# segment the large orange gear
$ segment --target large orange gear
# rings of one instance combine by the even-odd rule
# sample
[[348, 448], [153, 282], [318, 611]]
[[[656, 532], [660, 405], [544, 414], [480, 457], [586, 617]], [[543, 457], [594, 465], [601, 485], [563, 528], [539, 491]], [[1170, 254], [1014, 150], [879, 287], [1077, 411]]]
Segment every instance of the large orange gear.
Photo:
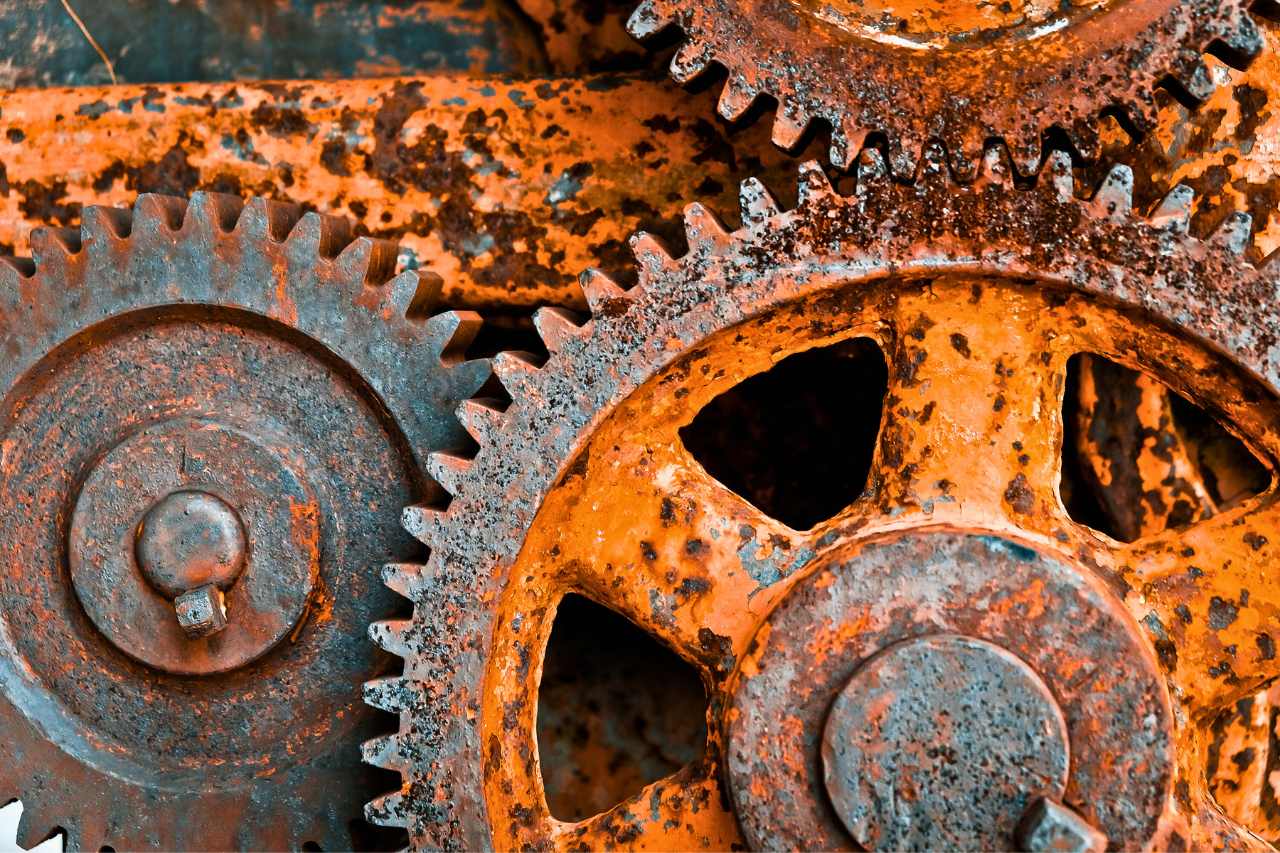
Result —
[[[940, 149], [930, 148], [919, 184], [896, 185], [874, 151], [863, 155], [853, 195], [836, 194], [817, 165], [803, 167], [798, 207], [782, 212], [757, 182], [743, 184], [742, 227], [731, 233], [697, 204], [686, 211], [689, 254], [673, 259], [652, 236], [635, 237], [640, 284], [627, 292], [595, 272], [582, 278], [593, 316], [582, 327], [554, 308], [536, 317], [551, 358], [541, 369], [515, 353], [499, 355], [494, 368], [514, 401], [505, 412], [473, 400], [459, 411], [480, 449], [474, 459], [436, 454], [429, 469], [454, 497], [446, 508], [410, 507], [404, 524], [433, 550], [427, 565], [389, 565], [386, 582], [415, 603], [413, 619], [373, 625], [374, 641], [405, 659], [404, 676], [367, 684], [366, 701], [401, 716], [401, 733], [365, 744], [366, 760], [401, 773], [404, 786], [367, 807], [370, 820], [407, 828], [415, 848], [729, 849], [738, 845], [832, 847], [893, 837], [869, 794], [842, 784], [852, 753], [814, 748], [848, 732], [824, 713], [836, 694], [859, 689], [862, 667], [920, 634], [962, 635], [962, 645], [908, 649], [943, 670], [973, 654], [1031, 691], [1002, 709], [1014, 718], [1031, 706], [1060, 721], [1072, 771], [1059, 779], [1051, 760], [1035, 785], [1003, 775], [999, 796], [1014, 809], [1043, 794], [1036, 821], [1074, 821], [1123, 848], [1254, 848], [1264, 843], [1215, 808], [1205, 786], [1205, 733], [1215, 712], [1276, 676], [1277, 600], [1267, 579], [1279, 548], [1276, 488], [1201, 523], [1123, 544], [1070, 519], [1058, 492], [1066, 361], [1082, 351], [1145, 369], [1219, 418], [1274, 471], [1280, 455], [1280, 354], [1275, 337], [1276, 269], [1248, 258], [1249, 217], [1233, 216], [1205, 241], [1187, 235], [1191, 195], [1180, 187], [1147, 216], [1131, 211], [1132, 175], [1119, 166], [1090, 200], [1076, 199], [1069, 160], [1054, 155], [1035, 189], [1013, 189], [1006, 165], [990, 155], [977, 183], [952, 185]], [[700, 672], [710, 696], [704, 757], [604, 813], [573, 824], [552, 818], [541, 785], [534, 725], [542, 656], [559, 600], [574, 591], [615, 609], [671, 647]], [[712, 478], [685, 448], [679, 433], [715, 396], [797, 352], [856, 338], [873, 340], [887, 355], [889, 390], [866, 492], [831, 518], [803, 531], [774, 519]], [[997, 713], [972, 739], [938, 736], [947, 755], [999, 740], [1011, 721]], [[915, 816], [956, 831], [936, 786], [914, 800]], [[1017, 814], [1003, 811], [994, 844], [1005, 845]], [[979, 772], [956, 796], [987, 789]], [[922, 707], [945, 701], [925, 688]]]

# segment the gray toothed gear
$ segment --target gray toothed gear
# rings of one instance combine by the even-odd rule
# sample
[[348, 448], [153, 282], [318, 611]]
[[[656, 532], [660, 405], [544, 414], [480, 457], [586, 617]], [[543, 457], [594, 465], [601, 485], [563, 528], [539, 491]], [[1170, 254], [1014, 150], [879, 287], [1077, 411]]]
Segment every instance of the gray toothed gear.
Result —
[[[21, 841], [28, 845], [61, 827], [68, 849], [298, 849], [307, 842], [342, 850], [367, 841], [350, 834], [377, 776], [359, 762], [357, 745], [385, 722], [359, 701], [357, 685], [390, 663], [363, 638], [366, 624], [397, 606], [378, 579], [377, 564], [414, 557], [420, 547], [399, 530], [399, 506], [434, 493], [423, 467], [427, 453], [466, 441], [452, 410], [487, 381], [489, 365], [462, 356], [480, 321], [472, 312], [437, 312], [438, 277], [412, 270], [395, 275], [396, 245], [351, 234], [350, 223], [280, 203], [200, 193], [189, 200], [143, 194], [132, 210], [87, 206], [80, 229], [38, 229], [30, 235], [34, 258], [0, 261], [0, 323], [4, 344], [0, 484], [5, 569], [0, 580], [0, 796], [22, 799]], [[140, 533], [148, 494], [190, 494], [193, 488], [225, 499], [247, 539], [239, 577], [224, 585], [228, 630], [207, 638], [183, 637], [167, 596], [138, 574], [130, 544]], [[242, 615], [284, 607], [286, 581], [297, 587], [275, 635], [258, 636]], [[109, 564], [117, 573], [105, 593], [76, 573]], [[152, 660], [158, 646], [173, 646], [175, 658]]]

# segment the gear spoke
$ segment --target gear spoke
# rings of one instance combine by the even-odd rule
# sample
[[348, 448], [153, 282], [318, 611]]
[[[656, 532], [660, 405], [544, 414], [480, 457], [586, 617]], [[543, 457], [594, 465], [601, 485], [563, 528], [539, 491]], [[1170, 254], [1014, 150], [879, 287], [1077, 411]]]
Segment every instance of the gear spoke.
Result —
[[930, 285], [904, 294], [897, 306], [887, 411], [876, 462], [881, 507], [887, 514], [906, 508], [935, 520], [986, 524], [997, 530], [1010, 523], [1051, 536], [1065, 527], [1065, 518], [1057, 493], [1062, 435], [1061, 403], [1068, 353], [1058, 342], [1054, 328], [1062, 321], [1037, 301], [1021, 301], [1016, 293], [986, 294], [981, 281], [968, 282], [967, 301], [974, 311], [990, 310], [998, 300], [1008, 320], [1000, 325], [974, 325], [966, 315], [939, 310], [942, 304], [954, 304], [966, 282], [946, 282], [947, 293]]
[[1207, 712], [1252, 693], [1280, 672], [1276, 647], [1280, 639], [1280, 593], [1274, 578], [1280, 566], [1280, 545], [1274, 533], [1280, 523], [1280, 501], [1273, 492], [1184, 530], [1170, 532], [1126, 549], [1121, 555], [1127, 578], [1136, 593], [1130, 597], [1132, 611], [1154, 637], [1158, 653], [1179, 694], [1197, 712]]

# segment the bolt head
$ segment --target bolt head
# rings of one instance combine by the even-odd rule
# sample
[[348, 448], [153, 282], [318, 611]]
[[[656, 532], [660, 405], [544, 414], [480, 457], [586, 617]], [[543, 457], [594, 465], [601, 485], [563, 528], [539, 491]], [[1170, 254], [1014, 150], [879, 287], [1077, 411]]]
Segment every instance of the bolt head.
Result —
[[178, 622], [189, 638], [196, 639], [213, 635], [226, 628], [227, 624], [225, 604], [222, 592], [216, 585], [208, 584], [175, 597], [174, 606]]
[[1085, 821], [1083, 817], [1065, 806], [1046, 798], [1038, 798], [1028, 809], [1019, 825], [1018, 834], [1020, 849], [1033, 853], [1103, 853], [1107, 846], [1107, 837]]
[[246, 539], [241, 521], [234, 509], [216, 495], [198, 490], [179, 490], [164, 496], [148, 510], [137, 531], [135, 548], [139, 567], [150, 584], [170, 599], [206, 584], [215, 584], [224, 590], [233, 583], [244, 567], [247, 550]]

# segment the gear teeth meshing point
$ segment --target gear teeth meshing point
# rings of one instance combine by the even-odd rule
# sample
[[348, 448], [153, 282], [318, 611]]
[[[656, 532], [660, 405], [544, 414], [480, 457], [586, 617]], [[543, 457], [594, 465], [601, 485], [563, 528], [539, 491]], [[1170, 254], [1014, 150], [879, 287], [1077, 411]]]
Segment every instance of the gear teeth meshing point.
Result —
[[798, 147], [805, 135], [813, 118], [801, 112], [792, 104], [788, 102], [780, 102], [776, 110], [771, 135], [772, 142], [785, 151], [793, 151]]

